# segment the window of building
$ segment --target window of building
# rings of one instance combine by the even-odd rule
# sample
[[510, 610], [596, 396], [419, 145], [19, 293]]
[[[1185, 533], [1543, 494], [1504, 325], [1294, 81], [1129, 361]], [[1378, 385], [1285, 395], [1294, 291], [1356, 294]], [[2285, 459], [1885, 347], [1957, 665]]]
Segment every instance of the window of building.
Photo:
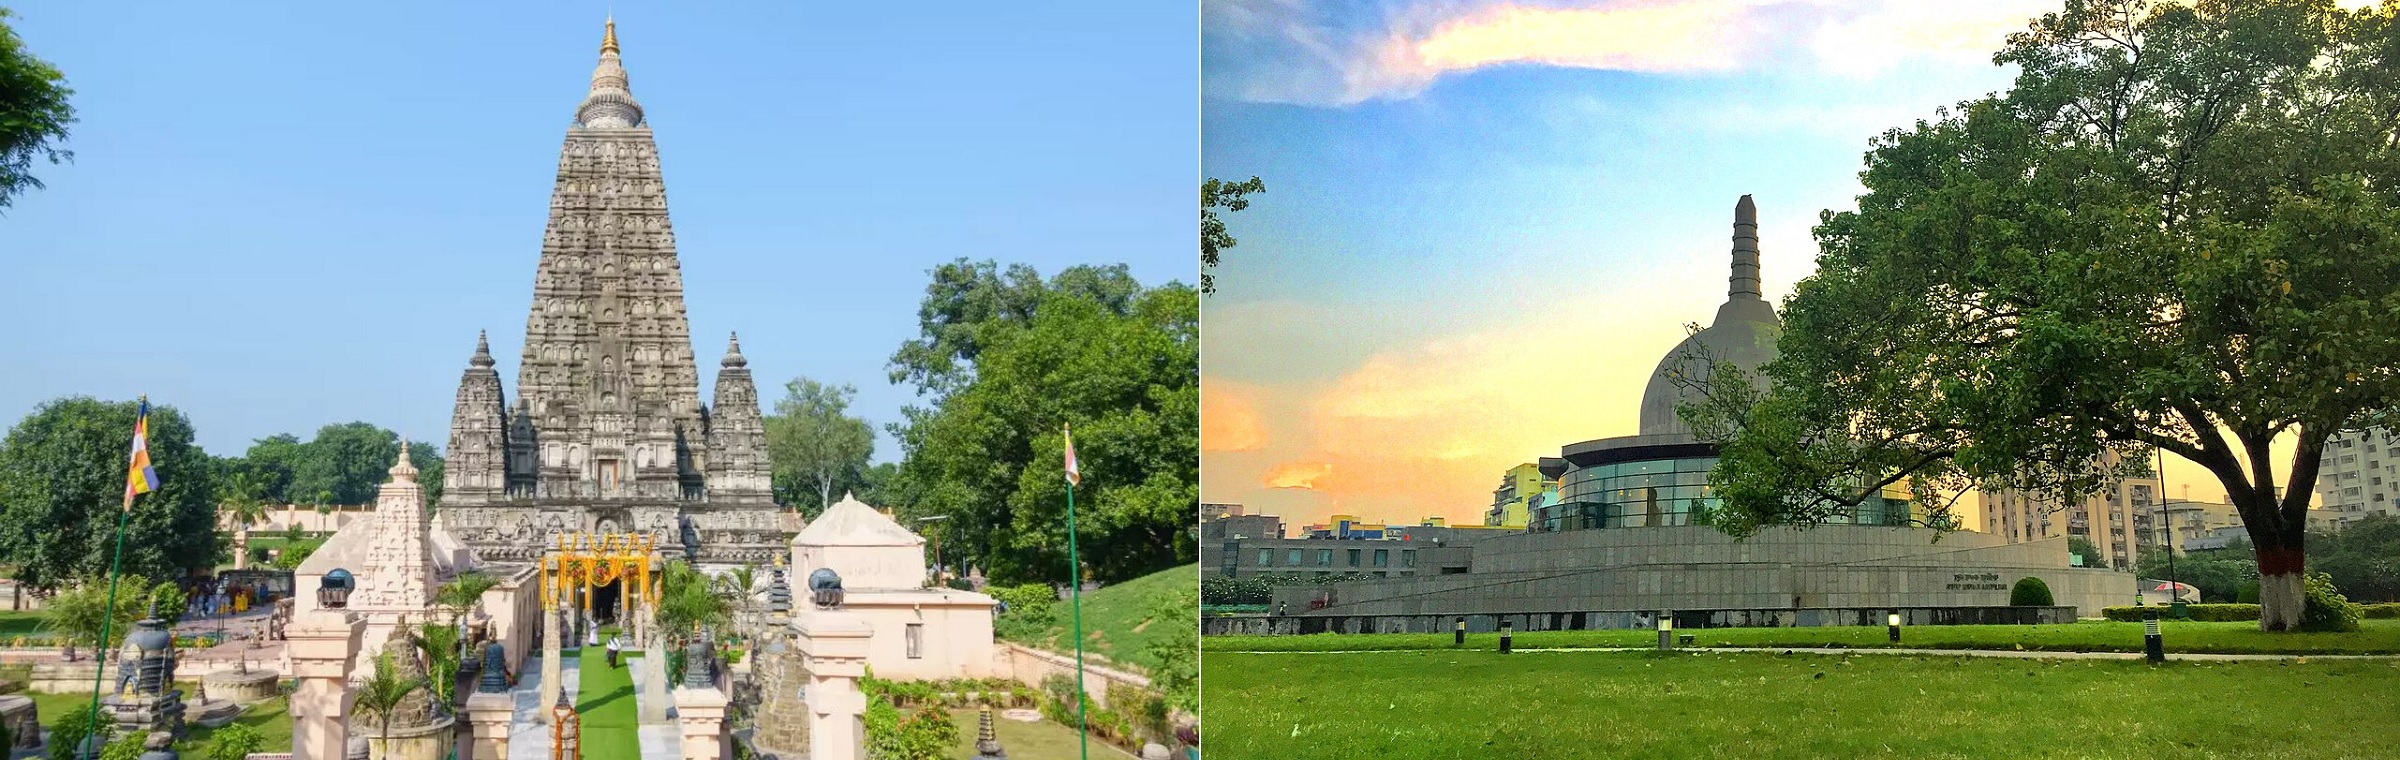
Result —
[[1229, 576], [1235, 574], [1238, 566], [1239, 550], [1239, 543], [1229, 542], [1224, 545], [1221, 560], [1221, 572]]
[[1330, 567], [1332, 560], [1332, 551], [1329, 549], [1320, 549], [1317, 553], [1317, 559], [1316, 564], [1321, 567]]
[[1304, 550], [1295, 548], [1287, 551], [1286, 556], [1286, 566], [1297, 567], [1303, 565]]
[[1382, 568], [1389, 566], [1389, 549], [1375, 549], [1373, 557], [1374, 567]]
[[1401, 551], [1402, 568], [1412, 568], [1416, 566], [1416, 550], [1410, 549], [1405, 549]]
[[1257, 565], [1261, 567], [1268, 567], [1273, 565], [1272, 561], [1273, 549], [1259, 549]]
[[1360, 564], [1362, 550], [1358, 549], [1348, 549], [1347, 554], [1348, 566], [1357, 568]]
[[922, 647], [923, 641], [923, 624], [917, 623], [907, 623], [905, 630], [906, 657], [910, 659], [921, 659], [923, 655]]

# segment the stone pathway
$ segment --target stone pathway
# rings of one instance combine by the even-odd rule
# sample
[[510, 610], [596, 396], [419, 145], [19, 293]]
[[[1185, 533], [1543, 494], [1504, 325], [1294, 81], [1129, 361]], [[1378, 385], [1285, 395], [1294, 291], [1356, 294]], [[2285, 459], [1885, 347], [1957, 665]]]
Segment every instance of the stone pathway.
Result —
[[[645, 722], [638, 725], [638, 732], [642, 760], [681, 760], [681, 729], [674, 719], [673, 705], [669, 704], [657, 708], [669, 717], [666, 721], [655, 723]], [[646, 669], [637, 665], [642, 658], [623, 660], [633, 680], [638, 715], [651, 714], [649, 694], [645, 687], [649, 675]]]
[[[515, 708], [511, 718], [508, 760], [549, 760], [552, 727], [546, 722], [546, 714], [551, 706], [542, 704], [539, 686], [543, 654], [534, 651], [522, 661], [519, 681], [511, 693]], [[577, 650], [569, 649], [561, 653], [561, 667], [562, 693], [569, 695], [579, 694], [580, 677]]]
[[[2027, 659], [2140, 660], [2146, 656], [2140, 652], [2098, 652], [1854, 647], [1758, 647], [1690, 646], [1675, 650], [1689, 653], [1712, 652], [1787, 653], [1826, 655], [1874, 654], [1887, 655], [1950, 656]], [[2317, 655], [2184, 653], [2169, 651], [2165, 654], [2169, 660], [2219, 662], [2250, 661], [2350, 660], [2400, 660], [2400, 655]], [[1274, 651], [1270, 650], [1217, 650], [1222, 654], [1269, 655], [1366, 654], [1459, 651], [1450, 649], [1396, 649], [1389, 650]], [[1628, 652], [1653, 651], [1655, 647], [1552, 647], [1548, 648], [1514, 648], [1513, 653]]]

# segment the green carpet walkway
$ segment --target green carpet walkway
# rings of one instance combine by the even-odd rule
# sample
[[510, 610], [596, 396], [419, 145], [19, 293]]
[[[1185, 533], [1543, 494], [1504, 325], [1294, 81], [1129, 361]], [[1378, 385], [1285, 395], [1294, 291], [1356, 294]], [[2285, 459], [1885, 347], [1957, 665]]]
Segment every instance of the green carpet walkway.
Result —
[[604, 647], [584, 647], [579, 660], [580, 680], [577, 702], [582, 724], [582, 757], [586, 760], [641, 760], [636, 702], [630, 669], [624, 668], [609, 669]]

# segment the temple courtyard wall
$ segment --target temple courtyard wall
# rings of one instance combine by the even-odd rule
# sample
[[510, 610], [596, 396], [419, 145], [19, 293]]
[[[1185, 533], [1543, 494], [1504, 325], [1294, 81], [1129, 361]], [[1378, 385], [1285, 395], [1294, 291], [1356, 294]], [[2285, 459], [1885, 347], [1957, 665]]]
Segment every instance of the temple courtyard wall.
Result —
[[[1678, 622], [1780, 625], [1878, 624], [1887, 611], [1903, 610], [1931, 625], [1943, 622], [2058, 622], [2101, 615], [2101, 607], [2132, 601], [2136, 582], [2132, 573], [2068, 567], [2064, 538], [2009, 544], [1997, 536], [1906, 527], [1831, 525], [1805, 529], [1772, 528], [1738, 541], [1708, 526], [1678, 526], [1514, 534], [1477, 539], [1468, 571], [1278, 589], [1272, 603], [1289, 617], [1351, 619], [1333, 630], [1416, 630], [1424, 620], [1467, 617], [1489, 627], [1513, 616], [1515, 627], [1629, 627], [1646, 624], [1658, 610], [1675, 610]], [[2007, 613], [2011, 585], [2024, 576], [2040, 578], [2049, 586], [2059, 611]], [[1215, 632], [1232, 632], [1231, 623], [1219, 623]], [[1290, 623], [1325, 631], [1326, 624]]]

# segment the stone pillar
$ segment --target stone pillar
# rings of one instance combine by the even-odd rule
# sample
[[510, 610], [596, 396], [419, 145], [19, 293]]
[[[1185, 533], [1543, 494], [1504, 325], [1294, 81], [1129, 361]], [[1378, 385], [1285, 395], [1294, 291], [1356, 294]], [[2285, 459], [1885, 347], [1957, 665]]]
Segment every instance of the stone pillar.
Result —
[[723, 760], [727, 753], [723, 729], [728, 701], [724, 694], [713, 688], [676, 688], [674, 692], [674, 700], [681, 729], [681, 760]]
[[250, 530], [246, 522], [235, 533], [233, 549], [234, 553], [234, 569], [241, 570], [248, 568], [248, 547]]
[[562, 687], [562, 656], [560, 622], [561, 610], [546, 607], [543, 614], [543, 645], [538, 704], [546, 707], [536, 712], [539, 722], [547, 725], [551, 721], [547, 706], [557, 704]]
[[794, 625], [803, 666], [809, 677], [804, 687], [809, 715], [810, 754], [813, 760], [859, 760], [864, 757], [862, 719], [867, 700], [857, 683], [865, 672], [872, 627], [857, 615], [841, 611], [809, 610], [799, 615]]
[[466, 717], [470, 724], [471, 744], [465, 756], [468, 760], [505, 760], [508, 756], [509, 731], [513, 712], [513, 696], [507, 692], [492, 693], [478, 692], [469, 696], [465, 706]]
[[347, 746], [346, 722], [349, 716], [348, 676], [354, 666], [365, 628], [365, 619], [346, 610], [320, 609], [298, 614], [287, 632], [285, 671], [299, 682], [289, 704], [293, 725], [292, 760], [342, 760]]

